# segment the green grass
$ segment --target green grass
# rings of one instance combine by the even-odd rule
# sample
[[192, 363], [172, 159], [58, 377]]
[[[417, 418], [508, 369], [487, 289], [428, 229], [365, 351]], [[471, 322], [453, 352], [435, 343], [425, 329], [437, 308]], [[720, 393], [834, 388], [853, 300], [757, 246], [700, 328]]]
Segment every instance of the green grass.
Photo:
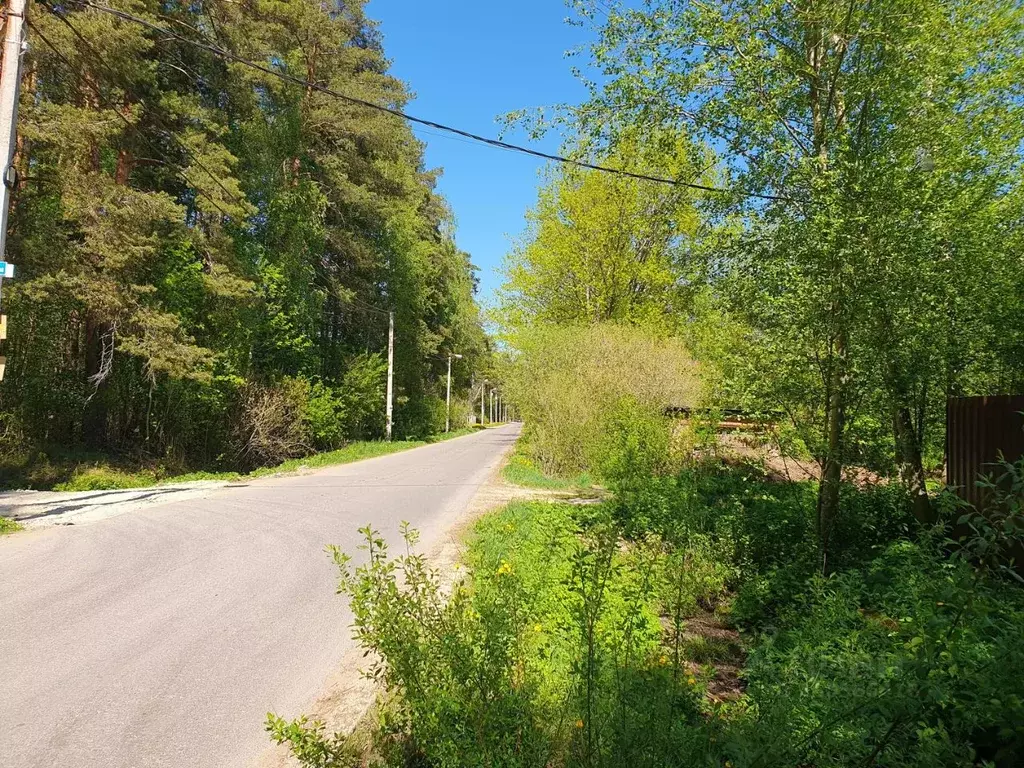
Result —
[[290, 460], [273, 467], [260, 468], [248, 474], [231, 471], [218, 472], [198, 471], [181, 474], [169, 474], [159, 467], [140, 469], [121, 468], [101, 461], [77, 464], [66, 474], [68, 479], [43, 485], [55, 491], [82, 491], [132, 489], [204, 480], [226, 482], [234, 481], [247, 477], [262, 477], [307, 468], [311, 469], [352, 462], [398, 452], [475, 433], [476, 429], [467, 428], [421, 440], [392, 441], [363, 441], [353, 442], [339, 449]]
[[0, 517], [0, 536], [10, 534], [22, 530], [22, 526], [16, 521], [10, 518]]
[[591, 489], [594, 485], [593, 477], [586, 473], [582, 473], [573, 477], [566, 478], [553, 476], [546, 474], [528, 457], [517, 451], [503, 469], [503, 476], [505, 480], [515, 485], [531, 488], [571, 491]]

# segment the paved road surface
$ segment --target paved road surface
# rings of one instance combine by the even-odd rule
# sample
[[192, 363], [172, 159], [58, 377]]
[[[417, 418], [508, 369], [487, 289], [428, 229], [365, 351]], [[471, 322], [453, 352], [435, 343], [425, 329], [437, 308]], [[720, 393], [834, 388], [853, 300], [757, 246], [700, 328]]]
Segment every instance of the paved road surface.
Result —
[[331, 542], [353, 552], [358, 541], [357, 527], [370, 521], [394, 542], [400, 521], [407, 520], [422, 531], [422, 549], [428, 549], [443, 537], [518, 435], [518, 427], [510, 426], [409, 451], [301, 476], [254, 481], [246, 487], [226, 488], [200, 500], [167, 503], [85, 525], [32, 531], [0, 539], [0, 764], [5, 768], [227, 768], [248, 766], [270, 744], [261, 726], [268, 710], [292, 716], [309, 706], [344, 653], [352, 647], [346, 601], [334, 594], [335, 570], [322, 549]]

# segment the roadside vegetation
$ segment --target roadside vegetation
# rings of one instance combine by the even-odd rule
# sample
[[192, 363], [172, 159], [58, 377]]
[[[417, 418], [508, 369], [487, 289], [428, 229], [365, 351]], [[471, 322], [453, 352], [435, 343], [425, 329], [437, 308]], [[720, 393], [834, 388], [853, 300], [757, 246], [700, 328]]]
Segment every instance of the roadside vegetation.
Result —
[[[535, 765], [607, 766], [1016, 765], [1024, 756], [1024, 646], [1024, 593], [998, 560], [976, 560], [974, 553], [1002, 537], [983, 534], [959, 544], [954, 555], [944, 526], [924, 527], [912, 516], [899, 487], [844, 488], [843, 527], [833, 534], [835, 572], [821, 575], [814, 532], [816, 483], [771, 481], [753, 465], [731, 466], [717, 462], [691, 466], [657, 478], [617, 480], [615, 498], [600, 507], [520, 501], [480, 519], [469, 539], [462, 580], [452, 589], [415, 549], [416, 532], [407, 532], [407, 548], [392, 554], [373, 529], [365, 529], [367, 562], [353, 569], [346, 554], [336, 551], [341, 589], [352, 600], [356, 638], [377, 657], [366, 669], [387, 690], [369, 747], [325, 734], [317, 724], [272, 718], [268, 725], [276, 740], [289, 743], [305, 765]], [[947, 526], [961, 513], [951, 501]]]
[[15, 521], [11, 519], [3, 517], [0, 517], [0, 536], [12, 533], [21, 530], [21, 526]]
[[53, 473], [70, 470], [70, 477], [59, 482], [51, 482], [52, 474], [27, 474], [21, 481], [25, 486], [18, 485], [18, 480], [7, 479], [7, 484], [17, 487], [42, 488], [58, 491], [80, 491], [126, 489], [199, 481], [231, 481], [347, 463], [406, 450], [453, 438], [475, 433], [477, 429], [471, 426], [421, 440], [373, 441], [355, 441], [335, 450], [314, 453], [300, 458], [293, 458], [276, 465], [260, 467], [249, 472], [194, 472], [174, 474], [159, 466], [149, 469], [141, 470], [113, 465], [102, 459], [94, 463], [83, 460], [60, 467], [46, 466]]
[[594, 488], [594, 481], [588, 473], [582, 473], [569, 477], [559, 477], [544, 473], [530, 456], [529, 451], [525, 449], [525, 443], [521, 437], [514, 452], [501, 471], [505, 480], [514, 485], [530, 488], [559, 491], [580, 491]]
[[[6, 374], [0, 390], [0, 488], [149, 482], [188, 472], [245, 472], [383, 436], [388, 313], [395, 313], [395, 436], [420, 441], [443, 430], [447, 353], [462, 355], [451, 369], [456, 402], [480, 395], [470, 384], [488, 376], [489, 343], [481, 327], [473, 266], [454, 241], [454, 217], [435, 187], [439, 172], [424, 165], [423, 146], [404, 121], [232, 64], [181, 39], [210, 43], [292, 73], [314, 73], [317, 84], [399, 109], [412, 98], [405, 85], [390, 75], [382, 38], [360, 0], [341, 3], [208, 0], [197, 5], [143, 1], [113, 5], [173, 31], [178, 38], [79, 4], [34, 6], [22, 71], [18, 147], [6, 259], [18, 265], [18, 279], [4, 284]], [[94, 480], [75, 480], [79, 463], [111, 467], [87, 472]], [[459, 406], [453, 424], [464, 427], [469, 407]]]
[[[1024, 272], [1020, 260], [1023, 122], [1019, 116], [1024, 8], [995, 0], [937, 3], [928, 0], [596, 3], [570, 2], [577, 21], [594, 29], [590, 61], [604, 76], [587, 82], [588, 102], [541, 114], [511, 115], [536, 131], [568, 129], [568, 153], [627, 173], [617, 176], [565, 165], [551, 170], [523, 238], [509, 255], [499, 310], [507, 393], [524, 423], [523, 441], [505, 476], [536, 485], [570, 486], [584, 472], [608, 490], [603, 504], [515, 503], [480, 520], [468, 543], [462, 575], [453, 586], [416, 553], [414, 531], [396, 553], [369, 527], [360, 564], [334, 551], [369, 667], [385, 694], [369, 752], [308, 722], [271, 719], [267, 727], [307, 765], [496, 766], [714, 766], [718, 768], [1013, 766], [1024, 762], [1024, 605], [1020, 557], [1024, 543], [1024, 459], [993, 465], [985, 514], [964, 505], [940, 480], [946, 397], [1024, 390]], [[723, 433], [724, 413], [737, 414], [746, 437]], [[700, 185], [657, 183], [636, 173]]]

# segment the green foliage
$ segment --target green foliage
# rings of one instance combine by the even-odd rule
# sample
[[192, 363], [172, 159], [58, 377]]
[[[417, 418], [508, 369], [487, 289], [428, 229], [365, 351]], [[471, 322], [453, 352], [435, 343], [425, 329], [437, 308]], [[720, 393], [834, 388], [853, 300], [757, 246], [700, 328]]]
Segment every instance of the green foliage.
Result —
[[[181, 469], [246, 469], [384, 434], [383, 393], [388, 310], [396, 317], [396, 423], [421, 437], [436, 430], [441, 350], [456, 350], [464, 356], [453, 377], [457, 400], [468, 390], [470, 374], [488, 354], [475, 297], [474, 267], [454, 243], [453, 217], [435, 190], [437, 174], [423, 165], [423, 148], [404, 122], [244, 68], [226, 67], [219, 57], [91, 8], [62, 8], [67, 23], [44, 11], [33, 20], [40, 35], [25, 56], [18, 157], [20, 182], [14, 190], [8, 257], [22, 270], [18, 281], [5, 288], [4, 307], [10, 318], [6, 377], [0, 392], [0, 425], [17, 431], [17, 446], [4, 445], [1, 460], [40, 465], [38, 484], [44, 484], [40, 449], [57, 462], [55, 446], [121, 457], [138, 465], [165, 463]], [[310, 0], [168, 5], [142, 0], [128, 9], [153, 23], [217, 39], [228, 49], [381, 104], [402, 105], [411, 97], [390, 74], [380, 38], [361, 1], [327, 6]]]
[[309, 383], [305, 393], [305, 401], [301, 410], [301, 418], [309, 434], [311, 444], [318, 450], [331, 450], [344, 441], [346, 416], [343, 402], [334, 390], [319, 381]]
[[589, 488], [594, 484], [591, 477], [586, 473], [568, 478], [556, 477], [543, 473], [521, 448], [517, 448], [503, 469], [503, 477], [512, 484], [525, 487], [555, 490], [577, 490]]
[[1024, 583], [1024, 498], [1024, 455], [1013, 463], [1001, 458], [994, 471], [980, 478], [977, 485], [985, 492], [986, 502], [982, 511], [955, 505], [962, 512], [953, 531], [964, 531], [959, 541], [966, 556], [992, 570]]
[[[581, 323], [616, 322], [669, 329], [677, 322], [683, 298], [679, 267], [681, 243], [697, 229], [698, 220], [689, 189], [563, 166], [551, 171], [547, 186], [540, 190], [536, 208], [527, 214], [529, 229], [505, 262], [506, 282], [502, 288], [500, 312], [506, 325], [521, 329], [535, 323]], [[623, 138], [613, 156], [600, 158], [603, 165], [673, 178], [700, 176], [696, 167], [708, 164], [685, 139], [672, 131], [650, 136], [648, 131], [633, 131]]]
[[595, 449], [595, 468], [599, 475], [615, 484], [629, 484], [662, 474], [668, 469], [670, 457], [670, 422], [661, 414], [642, 404], [633, 396], [626, 396], [620, 400], [608, 414], [602, 429], [600, 439]]
[[23, 528], [16, 521], [5, 517], [0, 517], [0, 536], [10, 534], [20, 530]]
[[[333, 552], [342, 570], [341, 588], [351, 596], [358, 639], [376, 654], [370, 671], [388, 693], [384, 722], [398, 764], [463, 765], [674, 766], [910, 765], [1017, 764], [1024, 739], [1023, 650], [1024, 596], [995, 569], [976, 570], [962, 554], [951, 559], [933, 530], [913, 538], [901, 488], [846, 489], [848, 527], [836, 535], [836, 573], [820, 576], [813, 536], [815, 489], [811, 484], [771, 483], [751, 470], [704, 470], [651, 479], [645, 494], [618, 494], [611, 510], [628, 523], [633, 537], [624, 539], [602, 510], [561, 504], [515, 503], [478, 521], [465, 556], [467, 571], [450, 589], [413, 549], [417, 538], [406, 530], [406, 553], [392, 560], [380, 535], [365, 528], [369, 561], [352, 571], [347, 556]], [[299, 722], [293, 725], [295, 753], [315, 756], [347, 745]], [[744, 681], [725, 704], [707, 698], [727, 670], [744, 663]], [[696, 629], [714, 614], [729, 614], [750, 631], [744, 636]], [[645, 528], [642, 506], [657, 497], [659, 537]]]
[[129, 473], [106, 466], [80, 467], [69, 480], [53, 485], [53, 491], [84, 491], [141, 488], [158, 484], [158, 476], [153, 472], [141, 472]]
[[563, 119], [577, 144], [609, 157], [630, 146], [636, 131], [675, 130], [720, 152], [714, 176], [730, 193], [706, 197], [701, 208], [709, 227], [685, 249], [688, 326], [682, 330], [722, 405], [785, 412], [799, 439], [823, 467], [820, 512], [822, 567], [828, 571], [829, 533], [835, 525], [844, 465], [854, 464], [899, 477], [920, 520], [931, 520], [924, 469], [941, 454], [946, 395], [1017, 391], [1023, 383], [1019, 322], [1022, 297], [1019, 231], [1024, 123], [1019, 114], [1024, 7], [995, 0], [881, 0], [747, 1], [612, 3], [576, 0], [580, 21], [594, 25], [589, 63], [604, 76], [587, 82], [591, 99], [565, 111]]
[[[699, 715], [702, 685], [688, 668], [662, 650], [658, 605], [659, 585], [670, 576], [678, 580], [678, 564], [668, 562], [655, 542], [622, 551], [607, 521], [580, 522], [566, 505], [517, 503], [479, 521], [466, 558], [470, 573], [448, 591], [422, 556], [411, 553], [417, 535], [406, 529], [406, 553], [392, 559], [381, 536], [364, 528], [366, 560], [353, 570], [348, 555], [332, 551], [341, 571], [340, 589], [351, 596], [357, 638], [375, 653], [370, 672], [393, 696], [386, 710], [385, 728], [404, 737], [400, 759], [440, 766], [569, 764], [573, 765], [679, 765], [700, 748]], [[304, 766], [345, 745], [300, 721], [290, 724], [271, 718], [278, 741], [288, 740]], [[666, 715], [676, 724], [664, 729]]]
[[[617, 449], [606, 437], [615, 408], [628, 408], [650, 434], [657, 414], [667, 405], [687, 404], [698, 398], [699, 388], [693, 361], [679, 342], [640, 329], [610, 324], [588, 326], [539, 326], [518, 331], [515, 337], [516, 358], [503, 372], [508, 396], [523, 419], [530, 454], [544, 472], [558, 476], [596, 470], [603, 461], [615, 462], [615, 450], [628, 448], [624, 442]], [[628, 419], [623, 415], [616, 429], [619, 439], [627, 441]]]
[[920, 766], [967, 764], [1013, 765], [1021, 759], [1024, 678], [1020, 676], [1022, 648], [1018, 640], [1024, 624], [1024, 603], [1019, 589], [1008, 589], [980, 578], [963, 562], [950, 562], [929, 545], [905, 542], [888, 547], [861, 570], [849, 571], [833, 579], [813, 578], [800, 600], [779, 619], [784, 629], [761, 644], [749, 659], [749, 696], [757, 705], [757, 719], [739, 724], [743, 740], [735, 755], [736, 764], [778, 765], [811, 764], [859, 765], [875, 754], [878, 764]]
[[324, 723], [318, 722], [309, 722], [304, 716], [289, 722], [268, 712], [265, 728], [277, 744], [287, 744], [292, 754], [304, 768], [356, 768], [361, 765], [360, 757], [340, 734], [326, 735]]

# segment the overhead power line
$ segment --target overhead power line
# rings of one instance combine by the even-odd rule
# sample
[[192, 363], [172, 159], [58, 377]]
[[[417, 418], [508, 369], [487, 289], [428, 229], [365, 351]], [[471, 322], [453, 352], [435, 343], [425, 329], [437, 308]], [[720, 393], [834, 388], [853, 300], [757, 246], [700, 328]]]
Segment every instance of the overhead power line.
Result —
[[742, 191], [633, 172], [554, 154], [480, 135], [451, 126], [411, 115], [400, 110], [341, 93], [326, 86], [285, 73], [246, 58], [227, 50], [204, 36], [204, 40], [196, 40], [129, 13], [87, 0], [82, 0], [81, 5], [145, 27], [153, 31], [207, 51], [213, 54], [292, 84], [316, 91], [340, 100], [391, 115], [412, 123], [432, 128], [490, 146], [516, 152], [567, 165], [644, 181], [688, 188], [707, 192], [776, 201], [796, 202], [793, 198], [780, 195]]
[[[204, 164], [189, 147], [170, 131], [166, 130], [162, 132], [200, 169], [221, 189], [230, 201], [237, 205], [244, 207], [245, 203], [240, 197], [226, 187], [219, 177]], [[41, 4], [64, 24], [98, 62], [117, 80], [116, 72], [103, 57], [70, 21], [67, 17], [44, 0], [40, 0]], [[29, 21], [28, 25], [63, 63], [72, 71], [76, 71], [71, 62]], [[229, 215], [212, 196], [197, 189], [198, 194], [206, 199], [225, 216]], [[86, 84], [101, 101], [106, 101], [98, 86], [87, 79]], [[116, 107], [107, 105], [130, 128], [137, 129]], [[136, 102], [140, 101], [125, 84], [121, 83], [122, 88]], [[193, 185], [180, 171], [176, 171], [188, 187]], [[159, 151], [147, 138], [143, 140], [153, 149]]]

